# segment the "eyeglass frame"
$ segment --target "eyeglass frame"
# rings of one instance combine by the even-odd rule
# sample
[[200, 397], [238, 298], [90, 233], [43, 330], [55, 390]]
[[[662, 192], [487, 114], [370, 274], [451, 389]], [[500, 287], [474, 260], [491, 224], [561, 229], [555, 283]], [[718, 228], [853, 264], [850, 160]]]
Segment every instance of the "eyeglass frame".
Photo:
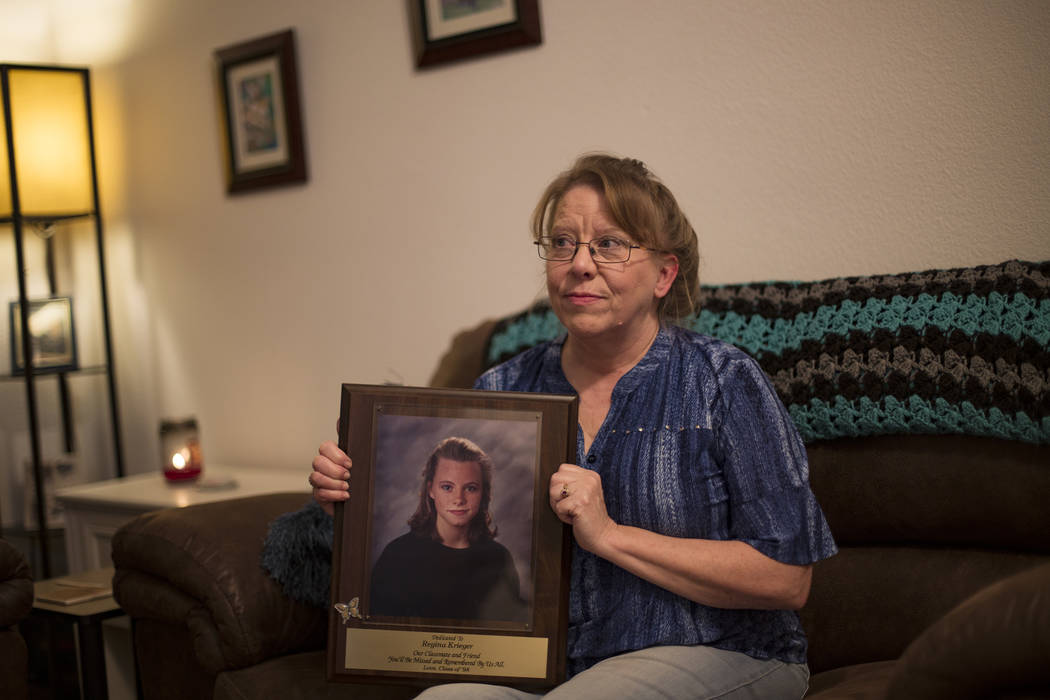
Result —
[[[617, 264], [629, 262], [632, 249], [641, 249], [653, 251], [658, 249], [631, 243], [621, 238], [614, 236], [603, 236], [587, 241], [574, 241], [574, 251], [568, 258], [547, 258], [543, 256], [544, 241], [552, 241], [556, 238], [552, 236], [542, 236], [532, 242], [536, 247], [538, 255], [541, 260], [555, 262], [572, 262], [579, 250], [580, 246], [587, 246], [592, 260], [595, 264]], [[595, 252], [593, 244], [604, 239], [612, 239], [627, 245], [627, 255], [624, 259], [612, 261], [599, 259]]]

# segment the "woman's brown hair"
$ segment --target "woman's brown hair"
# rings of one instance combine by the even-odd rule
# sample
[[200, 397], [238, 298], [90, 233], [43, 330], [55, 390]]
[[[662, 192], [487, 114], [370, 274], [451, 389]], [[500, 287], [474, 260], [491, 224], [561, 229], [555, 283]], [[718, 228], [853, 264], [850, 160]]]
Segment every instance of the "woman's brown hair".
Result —
[[570, 169], [562, 173], [547, 187], [532, 215], [531, 229], [534, 240], [549, 234], [551, 221], [565, 193], [577, 185], [590, 186], [603, 195], [616, 224], [639, 244], [663, 254], [673, 254], [678, 260], [678, 273], [669, 292], [658, 303], [658, 314], [662, 321], [678, 322], [693, 315], [699, 287], [699, 253], [696, 233], [670, 191], [641, 161], [604, 154], [587, 154], [579, 158]]

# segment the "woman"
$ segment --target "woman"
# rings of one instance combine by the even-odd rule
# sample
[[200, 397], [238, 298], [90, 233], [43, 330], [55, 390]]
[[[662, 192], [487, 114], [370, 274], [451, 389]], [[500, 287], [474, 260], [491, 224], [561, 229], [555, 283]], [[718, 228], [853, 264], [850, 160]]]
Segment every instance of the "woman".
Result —
[[[668, 189], [637, 160], [590, 154], [550, 183], [533, 214], [532, 232], [545, 268], [550, 303], [567, 332], [561, 339], [534, 347], [484, 374], [474, 385], [479, 389], [578, 394], [577, 464], [562, 464], [549, 483], [549, 505], [574, 533], [568, 640], [569, 680], [549, 693], [550, 698], [801, 698], [807, 689], [806, 640], [795, 612], [807, 599], [813, 562], [836, 553], [834, 542], [810, 488], [805, 450], [789, 416], [756, 362], [732, 346], [672, 324], [692, 312], [699, 280], [696, 234]], [[323, 444], [310, 475], [316, 501], [324, 506], [349, 497], [345, 487], [352, 461], [332, 443]], [[452, 684], [430, 688], [423, 697], [533, 697], [513, 689], [473, 684]]]
[[465, 438], [450, 437], [439, 442], [430, 455], [422, 472], [418, 506], [408, 523], [411, 531], [390, 542], [384, 549], [373, 568], [370, 590], [370, 611], [372, 615], [511, 621], [525, 621], [526, 608], [520, 597], [519, 580], [510, 552], [494, 539], [497, 533], [489, 510], [492, 494], [492, 461], [481, 448]]

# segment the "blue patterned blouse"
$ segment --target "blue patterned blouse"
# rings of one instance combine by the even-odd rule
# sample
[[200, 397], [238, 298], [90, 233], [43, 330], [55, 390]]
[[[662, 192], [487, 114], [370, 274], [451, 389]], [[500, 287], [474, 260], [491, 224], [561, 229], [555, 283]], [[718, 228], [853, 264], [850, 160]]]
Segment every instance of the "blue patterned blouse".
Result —
[[[837, 550], [825, 518], [809, 487], [806, 451], [790, 418], [756, 361], [730, 344], [674, 326], [663, 327], [643, 360], [622, 377], [613, 391], [610, 411], [588, 452], [584, 453], [582, 429], [577, 432], [577, 463], [600, 473], [609, 515], [618, 523], [677, 537], [743, 541], [777, 561], [802, 566], [833, 555]], [[568, 639], [569, 673], [577, 673], [612, 655], [651, 646], [705, 644], [762, 658], [802, 664], [806, 659], [806, 639], [796, 612], [720, 609], [697, 604], [650, 583], [576, 546], [573, 553]], [[474, 384], [477, 389], [576, 394], [560, 367], [563, 338], [539, 345], [484, 373]]]

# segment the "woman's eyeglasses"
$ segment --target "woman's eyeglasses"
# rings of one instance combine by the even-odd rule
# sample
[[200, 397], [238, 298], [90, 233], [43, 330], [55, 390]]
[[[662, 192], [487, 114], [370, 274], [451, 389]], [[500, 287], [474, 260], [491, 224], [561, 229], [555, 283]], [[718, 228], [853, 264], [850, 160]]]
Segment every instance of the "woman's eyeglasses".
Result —
[[573, 259], [580, 246], [586, 246], [589, 250], [592, 259], [597, 263], [618, 263], [628, 261], [632, 250], [645, 248], [620, 238], [609, 236], [600, 237], [587, 242], [576, 241], [573, 237], [565, 235], [541, 237], [533, 243], [537, 246], [538, 255], [541, 259], [551, 261], [569, 261]]

